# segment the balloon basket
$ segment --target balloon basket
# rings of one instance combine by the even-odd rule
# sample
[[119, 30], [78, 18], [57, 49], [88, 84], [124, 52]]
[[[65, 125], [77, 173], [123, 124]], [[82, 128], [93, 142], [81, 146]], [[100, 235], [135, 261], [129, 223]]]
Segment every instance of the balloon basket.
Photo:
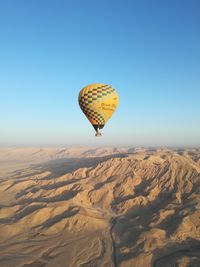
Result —
[[99, 132], [96, 132], [95, 136], [97, 137], [101, 137], [103, 135]]

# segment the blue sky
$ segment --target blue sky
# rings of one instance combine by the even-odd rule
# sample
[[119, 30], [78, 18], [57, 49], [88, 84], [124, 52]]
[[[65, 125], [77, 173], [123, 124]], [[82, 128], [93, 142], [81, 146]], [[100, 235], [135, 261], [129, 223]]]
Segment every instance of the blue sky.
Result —
[[[170, 0], [166, 1], [146, 0], [53, 0], [0, 0], [0, 146], [80, 146], [84, 145], [95, 146], [108, 145], [129, 146], [200, 146], [200, 5], [200, 1]], [[106, 83], [115, 87], [120, 96], [120, 106], [114, 115], [104, 128], [102, 138], [95, 138], [93, 129], [80, 110], [77, 101], [77, 97], [81, 88], [90, 83], [97, 82]]]

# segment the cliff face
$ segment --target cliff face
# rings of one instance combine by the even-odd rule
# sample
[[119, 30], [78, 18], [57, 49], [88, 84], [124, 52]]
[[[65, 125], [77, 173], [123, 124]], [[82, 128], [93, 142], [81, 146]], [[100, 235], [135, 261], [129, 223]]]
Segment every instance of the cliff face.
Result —
[[158, 266], [200, 266], [200, 150], [194, 150], [128, 150], [124, 151], [120, 150], [111, 151], [111, 155], [105, 149], [99, 157], [95, 157], [97, 152], [93, 149], [93, 156], [86, 151], [87, 158], [81, 154], [81, 158], [59, 158], [14, 172], [8, 177], [0, 179], [0, 266], [88, 266]]

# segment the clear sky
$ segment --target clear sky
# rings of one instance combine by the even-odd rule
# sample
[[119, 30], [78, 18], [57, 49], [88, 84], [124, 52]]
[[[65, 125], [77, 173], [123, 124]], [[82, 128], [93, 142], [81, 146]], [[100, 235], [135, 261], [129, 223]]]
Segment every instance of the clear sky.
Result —
[[[23, 0], [0, 0], [0, 146], [75, 146], [86, 145], [97, 146], [101, 145], [136, 146], [200, 146], [200, 0], [170, 0], [166, 1], [156, 0]], [[95, 138], [93, 129], [78, 107], [77, 98], [80, 89], [86, 85], [95, 82], [111, 84], [118, 92], [120, 96], [120, 106], [114, 115], [104, 128], [102, 138]]]

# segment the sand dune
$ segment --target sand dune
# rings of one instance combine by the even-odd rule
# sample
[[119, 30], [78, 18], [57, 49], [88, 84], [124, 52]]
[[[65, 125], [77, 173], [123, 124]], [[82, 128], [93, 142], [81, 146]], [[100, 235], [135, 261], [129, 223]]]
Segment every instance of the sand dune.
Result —
[[0, 267], [17, 266], [21, 267], [64, 266], [77, 267], [95, 266], [146, 267], [151, 266], [158, 267], [177, 266], [181, 267], [200, 266], [200, 149], [186, 150], [176, 149], [172, 150], [164, 149], [92, 148], [66, 149], [5, 149], [0, 151], [0, 162], [10, 162], [10, 164], [31, 163], [32, 165], [13, 172], [8, 175], [8, 168], [4, 168], [0, 183]]

